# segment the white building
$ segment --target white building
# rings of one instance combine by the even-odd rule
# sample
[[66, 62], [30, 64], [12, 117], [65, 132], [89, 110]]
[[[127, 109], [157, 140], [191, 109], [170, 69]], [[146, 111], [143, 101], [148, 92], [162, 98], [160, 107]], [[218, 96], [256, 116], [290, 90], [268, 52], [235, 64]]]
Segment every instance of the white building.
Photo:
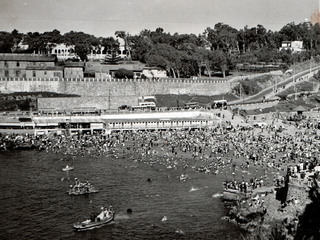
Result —
[[292, 53], [301, 52], [306, 50], [303, 47], [303, 41], [283, 41], [281, 46], [279, 50], [279, 51], [284, 50], [291, 50]]
[[64, 60], [77, 58], [78, 60], [79, 58], [75, 53], [75, 47], [74, 45], [56, 44], [51, 48], [51, 54], [57, 56], [58, 60]]
[[155, 78], [166, 78], [168, 77], [167, 74], [166, 70], [161, 69], [156, 67], [147, 67], [142, 70], [142, 74], [148, 78], [152, 79]]
[[[59, 115], [51, 114], [53, 115], [34, 116], [32, 119], [32, 128], [34, 131], [35, 135], [42, 134], [55, 133], [63, 131], [69, 131], [70, 133], [83, 132], [103, 131], [107, 133], [110, 133], [114, 131], [125, 131], [148, 130], [186, 129], [211, 128], [217, 126], [221, 120], [210, 112], [202, 111], [181, 111], [177, 112], [146, 112], [122, 114], [103, 114], [87, 115], [83, 114], [78, 116], [74, 115]], [[15, 123], [14, 126], [21, 127], [21, 123]], [[0, 129], [8, 126], [0, 124]]]

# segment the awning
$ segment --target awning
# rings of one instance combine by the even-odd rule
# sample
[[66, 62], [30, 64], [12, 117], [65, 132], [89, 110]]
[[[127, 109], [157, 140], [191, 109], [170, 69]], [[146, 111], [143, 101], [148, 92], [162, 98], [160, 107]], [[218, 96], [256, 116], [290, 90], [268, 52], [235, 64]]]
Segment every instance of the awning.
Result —
[[55, 117], [50, 118], [46, 117], [42, 118], [34, 118], [33, 120], [37, 125], [40, 124], [49, 124], [68, 123], [103, 123], [104, 121], [99, 117], [59, 117], [55, 118]]

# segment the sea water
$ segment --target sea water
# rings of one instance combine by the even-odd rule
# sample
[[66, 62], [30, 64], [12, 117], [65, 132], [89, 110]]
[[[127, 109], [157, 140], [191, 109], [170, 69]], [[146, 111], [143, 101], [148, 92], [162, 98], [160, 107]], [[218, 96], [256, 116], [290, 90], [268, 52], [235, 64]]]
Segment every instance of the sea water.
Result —
[[[137, 161], [133, 162], [123, 158], [105, 157], [82, 157], [78, 156], [73, 160], [74, 170], [69, 172], [63, 172], [62, 168], [71, 163], [71, 158], [65, 155], [50, 153], [43, 151], [13, 151], [9, 152], [1, 152], [0, 159], [0, 240], [11, 239], [17, 240], [24, 239], [156, 239], [243, 239], [244, 233], [234, 225], [221, 219], [228, 211], [221, 198], [222, 182], [227, 176], [194, 172], [194, 169], [168, 169], [164, 166], [155, 164], [151, 166]], [[108, 207], [112, 205], [116, 213], [114, 223], [100, 228], [83, 232], [75, 232], [72, 227], [74, 222], [87, 220], [92, 212], [99, 212], [101, 207]], [[70, 185], [74, 184], [74, 177], [84, 181], [88, 180], [101, 192], [88, 195], [72, 196], [67, 194]], [[179, 181], [180, 174], [188, 174], [189, 178], [185, 181]], [[128, 209], [132, 209], [132, 213], [128, 213]]]

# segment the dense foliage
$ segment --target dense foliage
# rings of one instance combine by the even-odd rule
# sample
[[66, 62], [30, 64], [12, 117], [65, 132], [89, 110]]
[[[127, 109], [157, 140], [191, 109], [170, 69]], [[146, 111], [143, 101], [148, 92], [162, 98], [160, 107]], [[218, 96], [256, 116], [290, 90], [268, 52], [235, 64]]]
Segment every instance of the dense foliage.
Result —
[[121, 68], [115, 71], [115, 77], [119, 79], [133, 79], [134, 75], [133, 71], [132, 70], [128, 70], [123, 68]]
[[[301, 62], [311, 58], [317, 56], [320, 50], [320, 23], [313, 24], [304, 22], [298, 24], [290, 23], [286, 25], [279, 31], [266, 30], [261, 24], [250, 28], [246, 26], [242, 29], [238, 30], [226, 24], [220, 23], [215, 24], [213, 28], [209, 27], [204, 30], [203, 34], [196, 35], [192, 34], [172, 34], [164, 32], [163, 28], [158, 28], [154, 31], [148, 30], [143, 30], [137, 35], [131, 35], [124, 31], [116, 31], [114, 36], [123, 40], [128, 60], [134, 60], [165, 69], [173, 77], [181, 77], [200, 76], [205, 73], [209, 76], [215, 72], [219, 72], [224, 76], [239, 63], [255, 64], [259, 63], [272, 64], [277, 64], [281, 63], [290, 65], [296, 62]], [[37, 32], [19, 33], [16, 29], [9, 33], [4, 31], [0, 32], [0, 52], [8, 53], [13, 52], [29, 52], [46, 53], [54, 46], [61, 43], [74, 46], [74, 50], [83, 61], [91, 50], [99, 51], [104, 50], [108, 55], [106, 62], [116, 63], [119, 49], [119, 41], [113, 37], [103, 38], [80, 32], [71, 31], [62, 35], [57, 29], [50, 32], [41, 33]], [[282, 41], [293, 41], [302, 40], [306, 51], [298, 54], [293, 54], [289, 51], [279, 51]], [[23, 50], [22, 45], [28, 46]]]

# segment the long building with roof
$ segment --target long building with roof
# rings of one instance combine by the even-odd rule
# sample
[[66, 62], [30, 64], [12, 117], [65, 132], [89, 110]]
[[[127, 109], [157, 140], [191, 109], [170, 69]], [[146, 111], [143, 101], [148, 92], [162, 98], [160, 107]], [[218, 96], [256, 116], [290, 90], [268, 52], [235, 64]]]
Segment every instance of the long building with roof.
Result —
[[36, 115], [28, 117], [24, 116], [8, 118], [11, 121], [0, 121], [0, 131], [6, 129], [24, 130], [25, 129], [29, 130], [28, 132], [36, 135], [51, 134], [65, 134], [84, 133], [88, 132], [92, 133], [98, 131], [108, 133], [115, 131], [128, 131], [151, 130], [184, 129], [211, 128], [219, 124], [220, 119], [210, 111], [197, 110], [195, 111], [183, 111], [161, 112], [144, 112], [136, 113], [114, 114], [90, 114], [72, 115], [56, 114]]

